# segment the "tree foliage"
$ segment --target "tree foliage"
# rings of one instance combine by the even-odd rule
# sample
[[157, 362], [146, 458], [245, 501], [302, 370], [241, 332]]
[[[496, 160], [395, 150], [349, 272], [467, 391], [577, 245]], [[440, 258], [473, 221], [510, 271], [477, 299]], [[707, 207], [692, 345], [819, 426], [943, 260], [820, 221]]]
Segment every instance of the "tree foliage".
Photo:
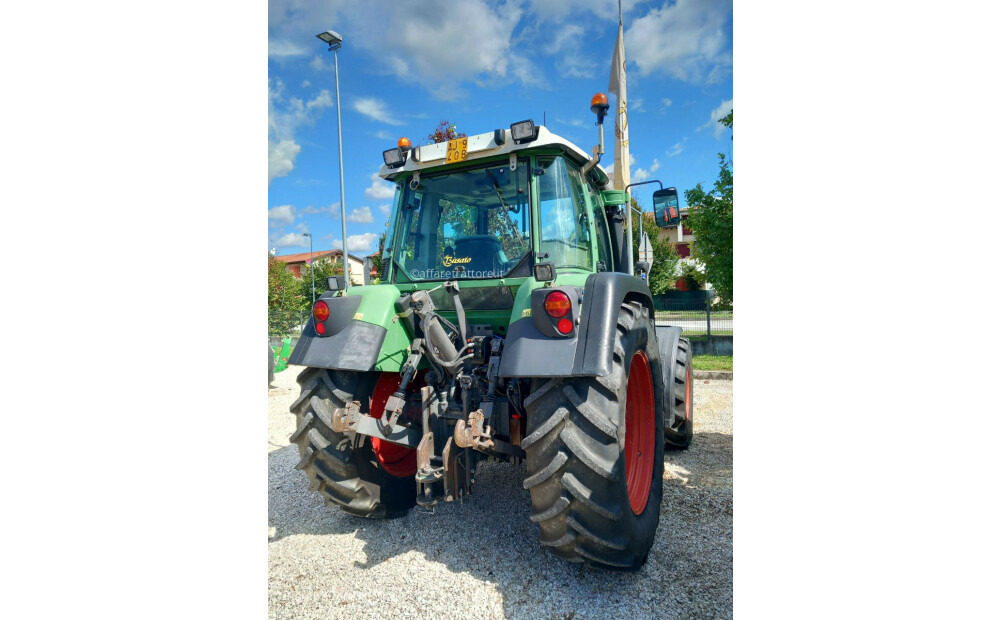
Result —
[[314, 262], [314, 265], [304, 264], [300, 271], [301, 278], [298, 282], [300, 295], [303, 301], [303, 308], [310, 309], [312, 304], [313, 268], [315, 271], [316, 299], [327, 290], [327, 277], [344, 274], [341, 259], [332, 260], [326, 257]]
[[269, 336], [283, 336], [288, 334], [293, 326], [298, 323], [298, 315], [304, 301], [301, 294], [300, 283], [287, 269], [286, 264], [269, 255], [268, 260], [268, 326]]
[[458, 133], [455, 124], [442, 120], [434, 132], [427, 136], [428, 144], [435, 143], [445, 142], [452, 139], [466, 137], [466, 133]]
[[[692, 256], [704, 264], [706, 278], [713, 286], [724, 302], [732, 304], [733, 298], [733, 175], [731, 161], [727, 161], [724, 154], [719, 154], [719, 174], [711, 190], [706, 191], [699, 182], [694, 189], [684, 191], [689, 210], [689, 216], [684, 225], [691, 230], [695, 238], [693, 245]], [[718, 122], [732, 129], [732, 111]]]
[[[676, 251], [667, 238], [659, 238], [660, 229], [656, 226], [654, 213], [643, 213], [643, 231], [648, 233], [653, 252], [653, 264], [648, 277], [648, 284], [652, 295], [658, 295], [664, 293], [676, 280], [676, 270], [680, 258]], [[632, 211], [633, 245], [633, 255], [634, 263], [639, 263], [639, 215]], [[638, 204], [632, 199], [632, 207], [639, 208]]]

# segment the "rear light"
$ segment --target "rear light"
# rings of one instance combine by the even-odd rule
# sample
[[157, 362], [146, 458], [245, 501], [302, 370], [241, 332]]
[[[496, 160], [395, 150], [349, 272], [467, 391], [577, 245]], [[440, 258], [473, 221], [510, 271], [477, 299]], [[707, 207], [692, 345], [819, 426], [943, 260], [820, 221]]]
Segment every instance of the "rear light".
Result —
[[328, 305], [323, 301], [319, 301], [314, 304], [313, 311], [313, 315], [314, 319], [318, 322], [324, 321], [328, 319], [330, 313]]
[[314, 323], [314, 330], [320, 335], [323, 335], [325, 332], [325, 324], [321, 322], [318, 322]]
[[558, 321], [556, 328], [562, 334], [568, 334], [572, 331], [573, 325], [572, 321], [566, 318], [563, 318]]
[[548, 294], [544, 301], [544, 307], [547, 314], [554, 318], [558, 318], [565, 317], [569, 312], [571, 308], [571, 302], [568, 296], [561, 291], [556, 290]]

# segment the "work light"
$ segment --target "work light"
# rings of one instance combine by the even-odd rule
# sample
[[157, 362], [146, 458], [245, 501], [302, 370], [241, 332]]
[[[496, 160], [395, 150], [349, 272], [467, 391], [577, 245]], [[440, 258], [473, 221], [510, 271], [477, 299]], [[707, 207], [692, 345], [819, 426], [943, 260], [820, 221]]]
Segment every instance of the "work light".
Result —
[[390, 149], [383, 152], [384, 163], [390, 168], [397, 168], [403, 165], [406, 159], [406, 154], [401, 147], [397, 146], [396, 148]]
[[515, 143], [520, 144], [534, 141], [538, 136], [538, 127], [535, 126], [532, 120], [526, 120], [515, 123], [510, 126], [512, 137]]

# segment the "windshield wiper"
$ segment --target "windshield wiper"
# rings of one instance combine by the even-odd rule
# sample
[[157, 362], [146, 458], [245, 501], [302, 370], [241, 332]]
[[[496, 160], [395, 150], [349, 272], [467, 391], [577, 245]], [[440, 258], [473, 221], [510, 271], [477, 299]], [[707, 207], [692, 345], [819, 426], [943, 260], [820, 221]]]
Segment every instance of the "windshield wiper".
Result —
[[502, 206], [507, 210], [511, 210], [504, 202], [501, 190], [497, 181], [491, 170], [487, 169], [485, 171], [490, 180], [492, 185], [496, 192]]

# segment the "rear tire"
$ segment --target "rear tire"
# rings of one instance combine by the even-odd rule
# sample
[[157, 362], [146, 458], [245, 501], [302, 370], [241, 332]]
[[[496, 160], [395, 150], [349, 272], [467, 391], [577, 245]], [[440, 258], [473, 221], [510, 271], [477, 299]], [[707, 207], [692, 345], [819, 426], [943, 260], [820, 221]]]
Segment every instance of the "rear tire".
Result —
[[363, 412], [367, 412], [368, 398], [377, 378], [352, 372], [306, 367], [298, 377], [301, 394], [291, 407], [296, 416], [297, 427], [289, 440], [297, 445], [301, 459], [296, 468], [304, 471], [310, 483], [310, 489], [324, 497], [326, 505], [336, 505], [349, 514], [369, 518], [391, 518], [404, 515], [415, 503], [416, 487], [412, 477], [396, 477], [388, 474], [381, 466], [372, 450], [370, 438], [352, 433], [337, 433], [332, 428], [332, 412], [354, 400], [361, 402]]
[[673, 371], [670, 375], [672, 380], [667, 399], [667, 419], [664, 430], [665, 434], [666, 447], [674, 449], [688, 449], [693, 438], [693, 428], [694, 406], [691, 355], [692, 349], [690, 341], [686, 338], [679, 338], [673, 350], [671, 363]]
[[[568, 561], [628, 571], [638, 570], [646, 561], [658, 525], [662, 495], [663, 459], [663, 375], [653, 326], [644, 307], [634, 301], [620, 307], [610, 375], [602, 377], [549, 379], [525, 399], [528, 432], [521, 444], [526, 453], [527, 475], [523, 485], [530, 491], [532, 504], [531, 519], [540, 525], [540, 543]], [[626, 410], [635, 406], [635, 398], [628, 388], [629, 378], [652, 392], [645, 401], [642, 426], [633, 429], [626, 442], [626, 420], [637, 419]], [[629, 445], [634, 445], [637, 431], [641, 445], [652, 446], [652, 454], [627, 456]], [[636, 462], [643, 463], [640, 486], [635, 480]], [[637, 515], [630, 502], [630, 490], [633, 502], [642, 506]]]

